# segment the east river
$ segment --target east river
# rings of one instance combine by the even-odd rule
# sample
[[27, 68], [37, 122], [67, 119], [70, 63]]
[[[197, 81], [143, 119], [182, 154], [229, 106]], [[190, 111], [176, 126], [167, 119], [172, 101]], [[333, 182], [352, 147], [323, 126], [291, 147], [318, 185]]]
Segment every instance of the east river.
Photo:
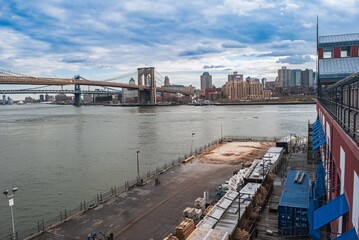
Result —
[[[15, 197], [14, 213], [16, 230], [20, 232], [33, 227], [37, 228], [37, 221], [45, 220], [55, 216], [65, 209], [71, 209], [92, 198], [98, 193], [115, 186], [123, 185], [125, 181], [134, 181], [137, 174], [136, 153], [139, 149], [140, 172], [143, 173], [176, 159], [190, 152], [193, 132], [193, 150], [225, 135], [248, 136], [283, 136], [291, 133], [301, 136], [307, 136], [307, 123], [316, 119], [315, 105], [219, 106], [195, 107], [191, 106], [153, 107], [112, 107], [94, 106], [78, 107], [58, 105], [32, 104], [34, 105], [22, 105], [0, 106], [0, 191], [18, 187]], [[0, 239], [5, 239], [11, 232], [11, 217], [7, 199], [2, 195], [0, 199]]]

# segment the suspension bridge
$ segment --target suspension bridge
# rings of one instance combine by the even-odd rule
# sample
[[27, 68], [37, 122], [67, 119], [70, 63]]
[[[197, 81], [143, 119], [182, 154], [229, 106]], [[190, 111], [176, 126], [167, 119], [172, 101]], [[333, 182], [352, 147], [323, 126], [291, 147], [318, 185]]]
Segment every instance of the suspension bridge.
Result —
[[[61, 78], [37, 77], [25, 75], [4, 70], [0, 70], [0, 84], [15, 85], [41, 85], [41, 87], [35, 87], [23, 89], [7, 90], [0, 90], [0, 94], [32, 94], [53, 93], [74, 94], [74, 105], [81, 105], [81, 94], [101, 94], [116, 95], [123, 91], [112, 88], [117, 88], [137, 90], [138, 92], [138, 104], [156, 104], [156, 96], [157, 92], [161, 92], [177, 94], [178, 93], [187, 96], [194, 94], [192, 92], [181, 89], [164, 86], [164, 79], [162, 75], [156, 71], [154, 67], [143, 67], [129, 73], [124, 74], [117, 77], [101, 81], [95, 80], [89, 80], [78, 75], [73, 78]], [[92, 86], [103, 87], [107, 90], [82, 90], [80, 86]], [[128, 83], [128, 79], [135, 74], [137, 75], [137, 84], [124, 83], [119, 81], [124, 81], [125, 78]], [[61, 90], [44, 89], [50, 86], [61, 86]], [[71, 85], [75, 86], [73, 90], [64, 90], [62, 86], [71, 86]]]

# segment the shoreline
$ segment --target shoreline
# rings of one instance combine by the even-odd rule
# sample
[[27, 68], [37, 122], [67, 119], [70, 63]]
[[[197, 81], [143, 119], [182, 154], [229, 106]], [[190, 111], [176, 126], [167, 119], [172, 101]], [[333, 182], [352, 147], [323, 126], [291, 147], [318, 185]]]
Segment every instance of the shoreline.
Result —
[[[309, 101], [307, 102], [250, 102], [230, 103], [224, 103], [204, 104], [154, 104], [135, 104], [127, 105], [117, 104], [119, 105], [111, 104], [103, 104], [103, 106], [110, 107], [161, 107], [182, 106], [225, 106], [246, 105], [303, 105], [316, 104], [316, 101]], [[93, 104], [86, 104], [87, 106], [91, 106]], [[97, 104], [100, 105], [102, 104]]]

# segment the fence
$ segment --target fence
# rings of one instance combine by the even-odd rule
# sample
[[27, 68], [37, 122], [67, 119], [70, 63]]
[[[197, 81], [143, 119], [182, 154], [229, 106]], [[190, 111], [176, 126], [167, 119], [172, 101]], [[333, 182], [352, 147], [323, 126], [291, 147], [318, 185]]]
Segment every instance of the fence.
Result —
[[[96, 207], [100, 204], [110, 199], [118, 194], [133, 188], [138, 182], [137, 177], [136, 180], [123, 182], [123, 184], [118, 186], [114, 186], [110, 188], [105, 191], [98, 194], [91, 199], [87, 201], [80, 202], [75, 208], [69, 209], [65, 209], [60, 211], [59, 215], [53, 217], [49, 219], [41, 219], [34, 223], [33, 227], [25, 230], [21, 230], [17, 232], [17, 239], [31, 239], [39, 235], [45, 230], [56, 226], [61, 224], [77, 214], [81, 214]], [[164, 164], [161, 166], [157, 166], [154, 170], [145, 172], [141, 177], [142, 179], [146, 180], [158, 175], [159, 174], [164, 172], [173, 167], [178, 166], [181, 162], [189, 157], [193, 154], [198, 154], [202, 152], [207, 150], [213, 146], [218, 144], [224, 141], [275, 141], [280, 137], [272, 137], [234, 136], [227, 136], [221, 139], [217, 139], [196, 149], [191, 153], [190, 153]], [[3, 237], [2, 239], [9, 239], [13, 240], [12, 233], [8, 235]]]
[[319, 98], [320, 103], [342, 127], [358, 144], [359, 142], [359, 72], [355, 74], [340, 81], [326, 89], [322, 91], [321, 95]]

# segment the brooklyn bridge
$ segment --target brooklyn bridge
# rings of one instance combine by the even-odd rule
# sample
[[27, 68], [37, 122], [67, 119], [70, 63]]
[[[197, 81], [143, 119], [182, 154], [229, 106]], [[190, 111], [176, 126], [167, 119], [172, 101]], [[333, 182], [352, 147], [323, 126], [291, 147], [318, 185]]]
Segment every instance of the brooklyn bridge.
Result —
[[[49, 86], [61, 86], [61, 90], [45, 89], [40, 89], [40, 87], [22, 89], [0, 90], [0, 94], [30, 94], [53, 93], [61, 93], [74, 94], [74, 105], [81, 105], [81, 94], [106, 94], [110, 95], [119, 93], [121, 91], [117, 88], [137, 90], [138, 92], [138, 104], [156, 104], [156, 96], [157, 92], [177, 94], [181, 94], [189, 97], [193, 92], [166, 86], [164, 86], [162, 75], [155, 70], [155, 67], [144, 67], [138, 69], [131, 73], [137, 73], [137, 84], [124, 83], [118, 81], [131, 74], [125, 74], [119, 77], [101, 81], [97, 80], [92, 80], [86, 79], [78, 75], [72, 78], [60, 78], [40, 77], [28, 76], [20, 74], [16, 74], [9, 71], [0, 70], [0, 84], [7, 85], [39, 85], [48, 87]], [[106, 90], [82, 90], [80, 86], [89, 86], [106, 87]], [[73, 90], [64, 90], [62, 86], [73, 86]]]

